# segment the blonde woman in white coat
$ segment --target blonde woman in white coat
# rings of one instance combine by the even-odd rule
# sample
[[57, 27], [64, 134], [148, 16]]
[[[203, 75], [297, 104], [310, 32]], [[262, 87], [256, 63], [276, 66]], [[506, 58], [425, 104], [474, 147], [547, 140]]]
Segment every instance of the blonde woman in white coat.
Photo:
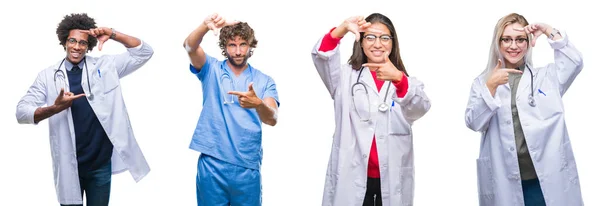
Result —
[[[423, 89], [423, 83], [412, 77], [408, 77], [400, 56], [396, 32], [391, 21], [382, 14], [374, 13], [365, 18], [359, 16], [347, 18], [340, 26], [333, 29], [317, 42], [312, 52], [313, 61], [320, 76], [334, 101], [336, 126], [326, 179], [322, 205], [339, 206], [381, 205], [386, 206], [413, 205], [414, 172], [411, 125], [429, 110], [430, 102]], [[348, 32], [354, 33], [356, 37], [352, 55], [347, 64], [342, 64], [340, 57], [339, 41]]]
[[[574, 206], [583, 205], [580, 189], [578, 174], [565, 122], [562, 97], [583, 67], [581, 54], [572, 44], [565, 33], [543, 23], [529, 24], [523, 16], [513, 13], [499, 20], [495, 28], [487, 69], [473, 81], [465, 116], [467, 126], [471, 129], [482, 133], [479, 158], [477, 160], [477, 168], [480, 205], [507, 206], [523, 205]], [[545, 35], [554, 51], [554, 62], [543, 67], [532, 68], [531, 51], [540, 35]]]

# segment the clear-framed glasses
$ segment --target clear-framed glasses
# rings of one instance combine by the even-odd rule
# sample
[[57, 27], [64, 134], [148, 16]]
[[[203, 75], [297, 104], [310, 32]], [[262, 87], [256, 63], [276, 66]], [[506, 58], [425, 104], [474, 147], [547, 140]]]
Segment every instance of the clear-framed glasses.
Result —
[[527, 44], [528, 40], [527, 38], [523, 37], [519, 37], [515, 39], [507, 37], [502, 37], [501, 39], [500, 37], [500, 42], [501, 42], [503, 46], [507, 47], [511, 46], [514, 41], [518, 47], [523, 47]]
[[60, 94], [61, 89], [65, 88], [64, 89], [64, 91], [67, 92], [69, 91], [69, 88], [66, 81], [66, 77], [63, 71], [59, 69], [60, 70], [55, 71], [54, 76], [54, 81], [57, 94]]
[[89, 42], [84, 40], [77, 41], [75, 38], [69, 38], [68, 40], [67, 38], [67, 43], [71, 45], [78, 44], [83, 47], [87, 47], [89, 44]]
[[234, 91], [234, 85], [233, 80], [227, 71], [223, 71], [221, 77], [220, 76], [221, 87], [221, 91], [223, 98], [223, 103], [226, 104], [230, 104], [234, 103], [234, 101], [235, 95], [232, 94], [228, 94], [229, 91]]
[[351, 90], [352, 100], [354, 109], [358, 115], [360, 120], [360, 121], [365, 122], [369, 121], [371, 118], [371, 109], [369, 96], [366, 85], [361, 82], [357, 82], [352, 85]]
[[365, 42], [366, 41], [369, 44], [374, 44], [377, 38], [378, 39], [379, 37], [381, 44], [388, 44], [391, 42], [392, 42], [393, 37], [389, 35], [382, 35], [378, 37], [378, 36], [372, 34], [368, 34], [363, 37]]

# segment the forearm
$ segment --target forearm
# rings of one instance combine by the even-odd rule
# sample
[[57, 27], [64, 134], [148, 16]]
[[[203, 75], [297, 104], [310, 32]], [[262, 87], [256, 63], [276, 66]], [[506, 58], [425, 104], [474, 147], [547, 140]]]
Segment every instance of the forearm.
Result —
[[34, 123], [36, 123], [36, 124], [45, 119], [46, 119], [63, 110], [64, 109], [60, 109], [58, 106], [54, 105], [51, 105], [53, 106], [44, 107], [40, 107], [35, 110], [34, 115]]
[[138, 39], [138, 38], [130, 36], [126, 34], [119, 32], [115, 30], [111, 30], [114, 32], [114, 36], [113, 40], [114, 40], [122, 44], [127, 48], [131, 48], [139, 46], [141, 44], [141, 40]]
[[203, 22], [201, 25], [197, 27], [194, 31], [191, 32], [184, 42], [184, 46], [188, 52], [192, 52], [197, 50], [203, 38], [209, 30], [209, 29]]
[[257, 112], [261, 121], [271, 126], [275, 126], [277, 122], [277, 112], [275, 109], [268, 105], [263, 101], [256, 109]]
[[345, 36], [345, 34], [349, 31], [346, 28], [345, 24], [342, 23], [342, 24], [337, 27], [333, 30], [331, 32], [331, 36], [334, 38], [341, 38]]

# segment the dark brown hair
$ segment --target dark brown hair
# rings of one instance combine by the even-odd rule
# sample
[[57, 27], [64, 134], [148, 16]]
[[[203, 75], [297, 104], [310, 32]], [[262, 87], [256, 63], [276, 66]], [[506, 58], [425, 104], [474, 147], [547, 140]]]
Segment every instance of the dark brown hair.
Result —
[[[389, 56], [390, 60], [395, 67], [406, 74], [406, 76], [409, 76], [404, 66], [400, 55], [398, 43], [398, 38], [396, 34], [395, 28], [392, 23], [390, 19], [382, 14], [378, 13], [374, 13], [370, 15], [364, 20], [371, 23], [371, 24], [380, 23], [386, 26], [390, 30], [392, 38], [392, 48], [391, 52]], [[353, 53], [348, 62], [352, 67], [353, 69], [357, 70], [361, 69], [363, 63], [367, 63], [367, 58], [363, 51], [362, 46], [363, 37], [364, 33], [360, 32], [360, 41], [354, 43], [353, 48]]]
[[256, 39], [254, 35], [254, 30], [245, 22], [241, 22], [233, 25], [224, 26], [220, 31], [219, 41], [218, 45], [222, 50], [222, 55], [226, 57], [226, 45], [228, 40], [234, 40], [236, 36], [238, 36], [249, 44], [250, 48], [250, 56], [252, 55], [252, 51], [256, 46], [258, 41]]

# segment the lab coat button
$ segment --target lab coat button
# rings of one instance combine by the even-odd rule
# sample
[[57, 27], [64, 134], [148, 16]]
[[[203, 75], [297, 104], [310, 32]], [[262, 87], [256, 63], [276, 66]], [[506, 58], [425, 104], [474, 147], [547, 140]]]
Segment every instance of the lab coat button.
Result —
[[511, 124], [511, 122], [512, 121], [508, 120], [507, 119], [506, 124]]
[[367, 158], [367, 155], [365, 154], [363, 154], [363, 158]]
[[510, 147], [510, 151], [514, 151], [514, 147]]

